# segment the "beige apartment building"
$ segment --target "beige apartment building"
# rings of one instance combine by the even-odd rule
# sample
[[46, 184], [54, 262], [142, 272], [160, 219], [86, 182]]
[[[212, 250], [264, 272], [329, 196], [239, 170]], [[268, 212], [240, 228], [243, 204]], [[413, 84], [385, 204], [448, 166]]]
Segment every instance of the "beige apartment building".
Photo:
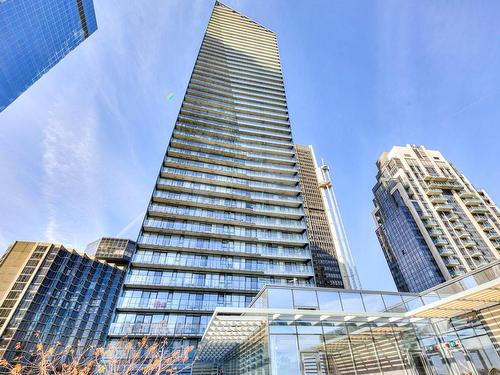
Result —
[[376, 232], [399, 291], [418, 292], [450, 279], [465, 274], [500, 258], [500, 212], [497, 206], [484, 190], [478, 189], [451, 163], [438, 151], [429, 150], [422, 146], [407, 145], [403, 147], [396, 146], [381, 155], [377, 162], [377, 183], [373, 189], [375, 210], [373, 214], [377, 227]]

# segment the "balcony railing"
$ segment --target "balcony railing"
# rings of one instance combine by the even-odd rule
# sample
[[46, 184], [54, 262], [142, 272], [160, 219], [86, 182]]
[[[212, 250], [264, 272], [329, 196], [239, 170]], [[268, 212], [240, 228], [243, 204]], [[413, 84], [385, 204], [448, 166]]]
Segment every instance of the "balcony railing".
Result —
[[439, 211], [451, 211], [453, 210], [453, 206], [448, 204], [437, 204], [435, 207], [436, 210]]
[[464, 198], [463, 201], [464, 202], [466, 206], [476, 206], [481, 204], [483, 202], [479, 199], [475, 198]]
[[437, 238], [432, 240], [436, 246], [445, 246], [449, 244], [448, 240], [444, 238]]
[[207, 325], [197, 324], [165, 323], [159, 322], [161, 323], [112, 323], [109, 331], [109, 335], [130, 336], [202, 336]]

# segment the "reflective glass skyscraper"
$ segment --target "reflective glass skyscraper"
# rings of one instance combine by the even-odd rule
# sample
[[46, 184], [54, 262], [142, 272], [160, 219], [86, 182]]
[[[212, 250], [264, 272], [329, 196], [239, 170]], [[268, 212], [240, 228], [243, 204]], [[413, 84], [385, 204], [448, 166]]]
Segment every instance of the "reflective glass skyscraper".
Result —
[[[58, 244], [17, 241], [11, 245], [0, 259], [0, 360], [4, 360], [12, 364], [29, 362], [37, 349], [37, 344], [41, 343], [47, 349], [52, 347], [58, 351], [57, 358], [63, 360], [71, 356], [61, 348], [71, 348], [92, 356], [92, 350], [104, 344], [125, 273], [123, 267], [116, 267]], [[0, 364], [0, 373], [7, 373]]]
[[96, 19], [92, 0], [2, 0], [0, 4], [0, 112], [6, 107], [72, 50], [93, 33], [97, 28]]
[[201, 337], [213, 311], [218, 306], [245, 307], [264, 284], [296, 285], [301, 286], [314, 285], [314, 273], [312, 269], [294, 151], [276, 37], [271, 31], [231, 9], [217, 2], [214, 7], [151, 199], [110, 332], [110, 338], [152, 336], [172, 337], [195, 343]]

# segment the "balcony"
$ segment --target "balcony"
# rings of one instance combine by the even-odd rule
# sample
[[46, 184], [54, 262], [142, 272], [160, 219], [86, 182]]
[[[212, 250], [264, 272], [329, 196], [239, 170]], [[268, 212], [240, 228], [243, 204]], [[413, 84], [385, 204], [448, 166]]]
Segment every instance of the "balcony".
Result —
[[475, 215], [475, 218], [478, 223], [487, 223], [488, 221], [488, 217], [485, 215]]
[[452, 206], [448, 204], [437, 204], [435, 207], [436, 211], [443, 212], [449, 212], [453, 211], [453, 206]]
[[426, 192], [426, 193], [428, 196], [432, 196], [441, 195], [442, 191], [441, 189], [428, 189]]
[[484, 230], [482, 231], [488, 231], [493, 230], [493, 226], [491, 224], [487, 223], [482, 225], [481, 224], [481, 228]]
[[457, 223], [453, 223], [453, 226], [452, 224], [453, 229], [457, 230], [461, 230], [465, 228], [464, 224], [460, 222], [455, 222]]
[[432, 229], [428, 231], [429, 235], [433, 237], [439, 237], [444, 234], [443, 233], [440, 229]]
[[444, 264], [448, 267], [457, 267], [461, 265], [460, 261], [456, 258], [452, 256], [451, 257], [443, 258], [443, 260]]
[[454, 222], [459, 220], [460, 218], [459, 216], [455, 214], [450, 214], [452, 215], [447, 216], [447, 218], [450, 222]]
[[112, 336], [175, 336], [202, 336], [206, 327], [206, 324], [166, 323], [162, 322], [158, 323], [112, 323], [110, 329], [109, 334]]
[[487, 232], [487, 237], [490, 241], [494, 241], [500, 239], [500, 235], [498, 233], [494, 232], [489, 232], [488, 234]]
[[445, 238], [441, 238], [443, 237], [439, 238], [433, 239], [433, 243], [437, 246], [445, 246], [449, 244], [448, 240]]
[[429, 219], [424, 221], [424, 226], [427, 228], [439, 226], [438, 222], [435, 220]]
[[461, 239], [463, 239], [470, 238], [471, 236], [468, 232], [464, 231], [462, 231], [458, 233], [458, 237]]
[[431, 202], [432, 203], [434, 204], [447, 203], [447, 199], [444, 196], [440, 195], [438, 196], [433, 196], [429, 198]]
[[439, 175], [425, 175], [424, 178], [425, 181], [432, 181], [443, 182], [456, 181], [456, 179], [452, 177], [443, 176]]
[[476, 195], [472, 192], [468, 191], [463, 191], [459, 193], [459, 197], [463, 199], [464, 198], [471, 198], [475, 196]]
[[480, 199], [476, 198], [464, 198], [463, 201], [466, 206], [477, 206], [481, 204], [483, 202]]
[[477, 245], [475, 241], [471, 240], [466, 240], [462, 242], [463, 246], [467, 248], [471, 248], [476, 246]]
[[479, 250], [476, 250], [472, 251], [469, 255], [474, 258], [478, 258], [483, 256], [483, 255]]
[[452, 277], [456, 277], [464, 275], [466, 273], [465, 270], [459, 269], [450, 269], [449, 272]]
[[473, 214], [480, 214], [487, 213], [488, 211], [488, 209], [486, 207], [482, 206], [474, 206], [470, 207], [470, 212]]
[[437, 249], [438, 253], [442, 256], [449, 256], [454, 254], [454, 252], [452, 248], [446, 247], [442, 247]]
[[431, 214], [427, 212], [422, 212], [420, 216], [422, 220], [423, 219], [426, 220], [431, 219], [433, 218], [432, 214]]
[[463, 188], [462, 184], [458, 183], [456, 179], [452, 178], [437, 176], [426, 176], [425, 179], [428, 180], [428, 188], [430, 189], [434, 189], [457, 190], [462, 190]]

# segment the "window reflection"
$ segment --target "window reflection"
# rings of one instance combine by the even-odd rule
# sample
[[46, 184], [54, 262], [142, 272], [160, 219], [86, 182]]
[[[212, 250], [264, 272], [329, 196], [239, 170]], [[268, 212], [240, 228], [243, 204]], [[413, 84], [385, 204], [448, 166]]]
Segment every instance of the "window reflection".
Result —
[[385, 308], [384, 303], [380, 294], [364, 293], [362, 296], [364, 304], [364, 306], [367, 312], [379, 312], [384, 311]]
[[269, 302], [269, 308], [273, 308], [293, 309], [292, 291], [289, 289], [284, 289], [272, 288], [268, 290], [269, 296], [268, 298]]
[[317, 293], [321, 310], [334, 311], [342, 311], [342, 307], [339, 295], [339, 293], [337, 292], [318, 291]]
[[353, 312], [365, 312], [364, 307], [361, 298], [361, 294], [359, 293], [343, 293], [345, 292], [341, 293], [341, 298], [344, 311]]
[[295, 308], [305, 307], [309, 308], [313, 308], [317, 309], [318, 307], [318, 302], [316, 296], [316, 292], [313, 290], [293, 290]]
[[271, 353], [272, 375], [301, 375], [299, 363], [297, 341], [297, 337], [294, 335], [271, 335]]

